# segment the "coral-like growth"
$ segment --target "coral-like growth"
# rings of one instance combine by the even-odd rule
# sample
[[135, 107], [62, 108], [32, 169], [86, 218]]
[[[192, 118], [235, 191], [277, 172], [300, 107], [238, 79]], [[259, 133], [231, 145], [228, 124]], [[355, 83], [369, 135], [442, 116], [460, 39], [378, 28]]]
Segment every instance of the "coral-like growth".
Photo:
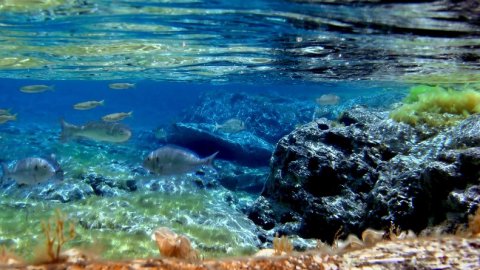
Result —
[[0, 269], [4, 269], [2, 268], [6, 265], [17, 265], [21, 264], [21, 260], [15, 255], [11, 252], [4, 246], [0, 246]]
[[73, 239], [76, 236], [74, 224], [70, 221], [68, 232], [64, 232], [66, 223], [66, 216], [58, 209], [55, 214], [55, 220], [44, 221], [41, 223], [43, 232], [45, 236], [46, 240], [45, 245], [45, 251], [47, 256], [46, 260], [49, 262], [57, 262], [61, 261], [60, 255], [62, 247], [66, 244], [65, 243]]
[[293, 246], [291, 241], [288, 237], [284, 235], [280, 237], [279, 238], [277, 234], [273, 239], [273, 243], [274, 255], [281, 255], [290, 254], [293, 250]]
[[162, 227], [156, 230], [154, 234], [157, 245], [160, 252], [162, 256], [166, 257], [170, 257], [183, 259], [194, 260], [198, 259], [199, 256], [197, 251], [192, 247], [189, 239], [185, 236], [176, 234], [168, 228]]
[[480, 113], [480, 92], [473, 89], [467, 88], [460, 90], [449, 89], [436, 86], [436, 87], [421, 85], [411, 88], [409, 96], [406, 97], [402, 106], [391, 112], [390, 117], [397, 121], [407, 123], [411, 125], [425, 124], [436, 127], [452, 125], [474, 113]]
[[469, 218], [468, 231], [474, 236], [480, 236], [480, 205], [479, 205], [474, 215], [471, 215]]

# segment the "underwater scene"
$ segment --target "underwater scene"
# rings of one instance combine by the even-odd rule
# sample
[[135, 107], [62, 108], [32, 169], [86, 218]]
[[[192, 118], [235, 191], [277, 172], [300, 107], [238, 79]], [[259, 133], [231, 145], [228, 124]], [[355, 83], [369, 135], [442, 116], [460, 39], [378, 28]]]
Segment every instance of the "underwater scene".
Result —
[[[60, 253], [73, 247], [99, 260], [122, 260], [175, 257], [191, 260], [239, 258], [274, 248], [276, 253], [322, 250], [327, 246], [341, 250], [368, 245], [370, 239], [416, 238], [441, 234], [480, 235], [480, 139], [480, 3], [476, 1], [397, 1], [261, 0], [255, 1], [153, 0], [92, 1], [88, 0], [0, 0], [0, 160], [2, 167], [0, 186], [0, 266], [13, 259], [29, 263], [60, 261]], [[474, 257], [464, 269], [474, 269], [480, 262]], [[476, 241], [474, 252], [480, 252]]]

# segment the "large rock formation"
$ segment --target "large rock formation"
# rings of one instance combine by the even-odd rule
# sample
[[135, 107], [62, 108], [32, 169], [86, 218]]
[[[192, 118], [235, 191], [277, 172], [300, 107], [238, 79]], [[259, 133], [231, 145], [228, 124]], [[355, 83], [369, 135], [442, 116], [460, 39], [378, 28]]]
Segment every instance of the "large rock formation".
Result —
[[429, 225], [436, 225], [447, 219], [454, 222], [465, 221], [468, 213], [472, 213], [480, 200], [479, 185], [480, 169], [480, 115], [473, 115], [456, 126], [441, 130], [435, 130], [425, 127], [412, 127], [389, 119], [388, 112], [368, 110], [362, 107], [357, 107], [342, 114], [337, 124], [323, 118], [302, 126], [280, 140], [271, 159], [271, 172], [262, 194], [249, 211], [250, 218], [264, 229], [287, 234], [297, 234], [303, 237], [332, 241], [336, 232], [341, 228], [344, 233], [359, 233], [368, 227], [387, 228], [392, 223], [404, 229], [411, 229], [418, 232]]

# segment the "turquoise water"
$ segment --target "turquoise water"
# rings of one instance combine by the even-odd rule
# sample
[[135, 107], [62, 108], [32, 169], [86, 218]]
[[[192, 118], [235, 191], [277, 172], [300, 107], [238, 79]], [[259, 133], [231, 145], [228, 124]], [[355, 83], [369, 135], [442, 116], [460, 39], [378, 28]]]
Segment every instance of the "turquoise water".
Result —
[[[187, 235], [205, 257], [218, 257], [251, 254], [261, 246], [256, 227], [244, 214], [245, 207], [257, 198], [268, 173], [269, 151], [273, 151], [277, 140], [297, 127], [319, 117], [334, 119], [344, 110], [358, 104], [379, 108], [390, 108], [405, 96], [409, 87], [417, 83], [476, 84], [480, 79], [478, 7], [439, 1], [431, 3], [399, 3], [307, 1], [98, 1], [51, 0], [47, 1], [0, 1], [0, 109], [7, 109], [17, 119], [0, 124], [0, 160], [12, 169], [16, 161], [29, 157], [44, 157], [54, 154], [64, 173], [63, 181], [50, 180], [34, 185], [21, 186], [11, 179], [2, 179], [1, 186], [0, 244], [31, 260], [30, 250], [43, 243], [40, 222], [53, 215], [55, 209], [61, 209], [77, 227], [78, 235], [69, 245], [98, 251], [106, 258], [126, 258], [159, 256], [151, 236], [156, 227], [166, 226]], [[181, 122], [202, 125], [214, 133], [213, 127], [233, 118], [243, 120], [246, 129], [239, 133], [221, 135], [235, 142], [244, 142], [251, 137], [260, 142], [259, 161], [251, 163], [240, 153], [220, 152], [214, 166], [175, 176], [158, 176], [150, 174], [141, 166], [148, 153], [168, 143], [181, 141], [174, 126]], [[134, 113], [120, 122], [132, 131], [131, 139], [121, 144], [88, 139], [61, 142], [61, 120], [80, 126], [112, 113]], [[203, 157], [217, 151], [211, 141], [191, 140], [182, 145]], [[73, 107], [78, 102], [104, 100], [104, 105], [88, 110], [78, 110]], [[229, 93], [248, 100], [252, 106], [223, 103]], [[24, 93], [21, 88], [29, 85], [45, 85], [54, 87], [41, 93]], [[320, 104], [314, 100], [326, 94], [337, 95], [340, 101], [330, 105]], [[135, 88], [117, 90], [109, 88], [110, 83], [133, 83]]]

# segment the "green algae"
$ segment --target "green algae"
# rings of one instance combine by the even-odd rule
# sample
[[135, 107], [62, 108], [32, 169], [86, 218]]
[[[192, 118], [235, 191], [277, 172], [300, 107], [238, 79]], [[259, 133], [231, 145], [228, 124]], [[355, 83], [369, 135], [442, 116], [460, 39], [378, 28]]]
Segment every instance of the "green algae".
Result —
[[411, 88], [409, 95], [404, 100], [404, 104], [390, 113], [391, 118], [399, 122], [403, 122], [412, 125], [416, 125], [425, 124], [432, 127], [451, 126], [471, 115], [471, 114], [480, 113], [480, 92], [468, 85], [464, 86], [459, 89], [448, 88], [437, 86], [420, 85]]
[[48, 220], [57, 208], [67, 215], [69, 220], [75, 222], [77, 235], [73, 241], [67, 243], [64, 249], [75, 247], [87, 251], [93, 251], [105, 259], [118, 259], [160, 257], [158, 250], [151, 236], [156, 228], [164, 226], [171, 228], [175, 231], [186, 235], [190, 238], [194, 245], [204, 257], [219, 257], [245, 255], [253, 253], [256, 248], [252, 245], [245, 245], [244, 241], [237, 236], [237, 230], [228, 224], [223, 213], [219, 213], [215, 216], [215, 208], [212, 204], [218, 205], [214, 194], [203, 192], [180, 194], [165, 194], [154, 192], [149, 193], [137, 193], [111, 198], [93, 196], [87, 199], [73, 203], [56, 203], [32, 200], [17, 203], [17, 199], [4, 197], [0, 201], [0, 219], [4, 220], [0, 229], [0, 243], [4, 245], [25, 259], [32, 260], [35, 256], [35, 251], [43, 248], [45, 238], [42, 233], [40, 224], [42, 220]]

